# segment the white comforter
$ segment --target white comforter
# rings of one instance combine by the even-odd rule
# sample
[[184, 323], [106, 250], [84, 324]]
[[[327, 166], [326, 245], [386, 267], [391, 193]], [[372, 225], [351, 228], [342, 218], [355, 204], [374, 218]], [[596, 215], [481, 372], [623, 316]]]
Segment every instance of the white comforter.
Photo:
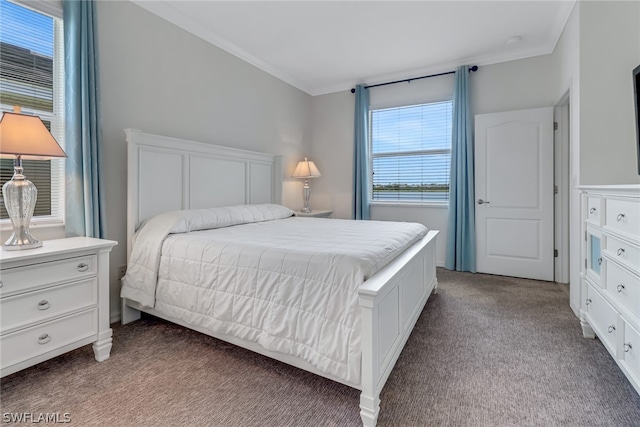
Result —
[[360, 314], [357, 289], [361, 284], [396, 257], [403, 249], [426, 234], [426, 228], [420, 224], [389, 222], [338, 220], [290, 217], [291, 211], [275, 204], [177, 212], [161, 215], [147, 222], [137, 234], [127, 273], [123, 281], [122, 296], [137, 301], [162, 313], [217, 333], [229, 334], [261, 345], [266, 349], [292, 355], [311, 363], [322, 371], [354, 384], [360, 382]]

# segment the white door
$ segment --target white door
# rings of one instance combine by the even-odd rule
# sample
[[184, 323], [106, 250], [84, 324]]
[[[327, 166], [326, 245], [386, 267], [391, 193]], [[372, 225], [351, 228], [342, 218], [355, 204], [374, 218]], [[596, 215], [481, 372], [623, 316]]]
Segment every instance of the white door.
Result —
[[545, 108], [475, 115], [475, 185], [476, 209], [477, 272], [552, 281], [554, 277], [554, 220], [553, 117], [553, 107]]

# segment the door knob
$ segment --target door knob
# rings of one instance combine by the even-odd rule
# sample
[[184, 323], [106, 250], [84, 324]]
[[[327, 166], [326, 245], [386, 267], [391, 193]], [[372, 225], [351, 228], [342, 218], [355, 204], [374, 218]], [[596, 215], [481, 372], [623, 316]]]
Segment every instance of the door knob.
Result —
[[489, 201], [485, 201], [482, 199], [478, 199], [477, 203], [481, 205], [482, 204], [487, 204], [491, 203]]

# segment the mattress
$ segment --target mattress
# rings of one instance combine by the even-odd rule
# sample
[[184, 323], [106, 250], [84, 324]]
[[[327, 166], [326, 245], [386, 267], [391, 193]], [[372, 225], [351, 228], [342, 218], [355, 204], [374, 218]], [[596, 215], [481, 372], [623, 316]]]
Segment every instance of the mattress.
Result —
[[[257, 343], [266, 349], [291, 355], [307, 361], [322, 371], [351, 383], [360, 383], [360, 309], [358, 303], [358, 287], [410, 245], [426, 234], [427, 229], [420, 224], [293, 217], [288, 209], [272, 205], [261, 205], [254, 207], [232, 207], [230, 212], [213, 209], [173, 213], [155, 218], [144, 226], [134, 245], [130, 265], [123, 284], [122, 296], [152, 307], [158, 312], [217, 333], [229, 334], [244, 340]], [[238, 211], [255, 209], [261, 214], [241, 214], [238, 220]], [[142, 267], [135, 263], [144, 260]]]

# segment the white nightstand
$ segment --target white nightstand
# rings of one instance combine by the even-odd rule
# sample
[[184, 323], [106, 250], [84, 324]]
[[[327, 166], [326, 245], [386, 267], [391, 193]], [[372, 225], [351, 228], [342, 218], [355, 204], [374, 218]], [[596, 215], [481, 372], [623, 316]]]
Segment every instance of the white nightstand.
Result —
[[296, 211], [295, 214], [300, 217], [308, 217], [325, 218], [329, 218], [330, 216], [333, 212], [332, 210], [314, 210], [316, 211], [306, 212]]
[[103, 361], [109, 357], [112, 344], [109, 308], [109, 252], [118, 242], [84, 237], [44, 241], [41, 248], [18, 251], [0, 251], [1, 278], [0, 283], [0, 376], [5, 376], [92, 342], [96, 360]]

